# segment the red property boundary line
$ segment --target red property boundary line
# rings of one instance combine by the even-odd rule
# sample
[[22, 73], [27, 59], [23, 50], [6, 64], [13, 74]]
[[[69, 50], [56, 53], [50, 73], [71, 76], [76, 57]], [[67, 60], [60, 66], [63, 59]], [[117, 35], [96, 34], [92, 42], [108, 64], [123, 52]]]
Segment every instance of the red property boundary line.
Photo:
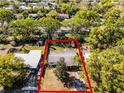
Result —
[[[78, 40], [74, 39], [72, 40], [46, 40], [45, 45], [44, 54], [43, 58], [41, 62], [41, 68], [40, 77], [38, 83], [38, 93], [50, 93], [48, 92], [55, 93], [59, 93], [57, 92], [62, 93], [93, 93], [92, 88], [88, 74], [88, 72], [87, 72], [85, 63], [82, 53], [80, 46], [78, 42]], [[86, 76], [90, 90], [90, 91], [85, 90], [87, 91], [49, 91], [51, 90], [47, 91], [40, 90], [41, 88], [40, 84], [41, 86], [43, 71], [44, 67], [44, 63], [46, 59], [47, 55], [47, 52], [48, 44], [52, 42], [67, 42], [65, 43], [71, 42], [75, 42], [75, 43], [77, 46], [78, 51], [80, 56], [80, 60], [81, 58], [82, 63]]]

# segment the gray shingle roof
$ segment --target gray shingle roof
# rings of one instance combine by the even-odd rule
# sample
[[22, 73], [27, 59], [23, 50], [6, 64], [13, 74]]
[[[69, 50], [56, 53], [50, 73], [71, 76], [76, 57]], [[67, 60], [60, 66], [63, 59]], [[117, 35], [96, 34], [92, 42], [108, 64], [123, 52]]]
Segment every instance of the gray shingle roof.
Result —
[[76, 52], [71, 50], [69, 51], [68, 49], [67, 51], [59, 53], [57, 52], [50, 52], [49, 56], [48, 57], [48, 64], [52, 64], [50, 65], [54, 64], [55, 66], [62, 56], [65, 60], [65, 62], [67, 66], [77, 66], [78, 64], [78, 62], [75, 62], [74, 59], [73, 59], [76, 54]]

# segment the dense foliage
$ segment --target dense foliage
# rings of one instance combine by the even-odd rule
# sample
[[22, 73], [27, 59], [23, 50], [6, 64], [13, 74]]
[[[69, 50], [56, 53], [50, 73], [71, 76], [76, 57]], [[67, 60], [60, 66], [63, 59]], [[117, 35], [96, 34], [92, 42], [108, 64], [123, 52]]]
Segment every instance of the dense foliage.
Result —
[[101, 52], [96, 52], [96, 51], [92, 54], [88, 63], [87, 62], [87, 67], [89, 68], [88, 70], [91, 77], [97, 84], [97, 87], [93, 90], [99, 92], [103, 91], [101, 92], [107, 91], [111, 93], [118, 93], [124, 91], [124, 86], [123, 88], [124, 84], [123, 82], [124, 78], [124, 55], [120, 54], [119, 51], [112, 49], [108, 49], [106, 50], [105, 50]]
[[58, 30], [60, 26], [60, 22], [56, 19], [52, 18], [41, 18], [39, 21], [41, 26], [44, 27], [46, 27], [45, 30], [48, 35], [48, 39], [51, 39], [52, 38], [52, 34], [54, 34], [57, 30], [57, 28]]
[[55, 73], [58, 78], [59, 79], [63, 81], [64, 81], [64, 80], [66, 77], [66, 72], [67, 68], [66, 67], [66, 62], [65, 64], [63, 57], [62, 59], [61, 57], [59, 62], [57, 62]]
[[0, 55], [0, 86], [12, 88], [13, 87], [17, 87], [21, 84], [23, 85], [24, 82], [23, 82], [25, 78], [27, 71], [25, 70], [26, 66], [24, 65], [23, 60], [22, 60], [18, 58], [14, 57], [14, 55], [10, 54], [6, 54], [8, 55]]
[[30, 41], [35, 38], [35, 36], [38, 32], [39, 31], [37, 27], [38, 27], [38, 22], [29, 18], [25, 19], [17, 20], [11, 23], [10, 26], [13, 31], [12, 32], [14, 39], [14, 40], [29, 41]]
[[14, 14], [12, 14], [14, 13], [7, 9], [0, 8], [0, 22], [2, 22], [2, 23], [6, 21], [7, 22], [9, 22], [15, 18]]
[[[123, 92], [124, 90], [123, 86], [124, 86], [123, 80], [124, 78], [124, 63], [123, 65], [124, 57], [124, 46], [123, 48], [124, 42], [124, 9], [119, 6], [124, 7], [123, 2], [115, 3], [113, 3], [113, 0], [99, 0], [99, 2], [92, 3], [87, 0], [53, 0], [56, 4], [51, 5], [51, 4], [46, 5], [48, 6], [43, 6], [31, 7], [28, 9], [21, 9], [18, 3], [14, 2], [13, 3], [11, 2], [15, 9], [11, 10], [2, 8], [11, 4], [5, 1], [0, 1], [0, 43], [2, 43], [8, 40], [7, 38], [12, 38], [12, 41], [20, 41], [18, 42], [28, 43], [33, 41], [36, 39], [35, 37], [48, 34], [47, 35], [47, 39], [52, 39], [53, 36], [57, 36], [57, 31], [61, 29], [60, 28], [61, 26], [65, 27], [69, 27], [73, 30], [69, 32], [70, 35], [79, 40], [79, 43], [82, 44], [87, 43], [91, 48], [91, 56], [89, 60], [89, 62], [87, 62], [87, 67], [90, 74], [91, 79], [97, 83], [97, 86], [93, 89], [96, 93], [100, 92], [104, 92], [107, 91], [111, 93], [116, 93]], [[8, 87], [12, 87], [12, 86], [15, 82], [16, 79], [21, 79], [16, 77], [22, 77], [21, 74], [15, 75], [12, 73], [14, 72], [16, 73], [22, 73], [23, 69], [22, 63], [19, 63], [22, 62], [22, 61], [9, 55], [3, 56], [1, 54], [0, 59], [0, 85]], [[64, 78], [65, 70], [66, 70], [64, 61], [60, 60], [62, 61], [58, 63], [56, 67], [56, 74], [60, 79]], [[64, 20], [60, 20], [58, 17], [60, 13], [63, 18], [63, 14], [65, 16], [69, 16], [69, 18], [65, 18]], [[31, 0], [30, 3], [35, 3], [40, 1], [42, 0]], [[26, 2], [28, 0], [19, 0], [17, 1]], [[78, 60], [79, 62], [79, 60], [76, 56], [76, 60]], [[18, 72], [16, 69], [14, 68], [18, 68]], [[16, 63], [14, 65], [12, 62]], [[41, 28], [41, 30], [38, 29]], [[118, 1], [120, 0], [115, 0]], [[28, 15], [33, 15], [31, 16]], [[64, 32], [63, 30], [62, 33]]]

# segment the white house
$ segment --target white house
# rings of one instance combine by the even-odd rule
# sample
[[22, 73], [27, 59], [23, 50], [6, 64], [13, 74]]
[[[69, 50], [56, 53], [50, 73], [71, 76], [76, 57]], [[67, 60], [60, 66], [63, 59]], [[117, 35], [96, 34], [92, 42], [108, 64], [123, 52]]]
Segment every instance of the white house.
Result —
[[31, 50], [30, 52], [26, 54], [22, 53], [15, 53], [15, 56], [23, 59], [24, 61], [24, 65], [25, 63], [28, 67], [29, 65], [29, 68], [34, 69], [36, 69], [40, 61], [41, 57], [41, 50]]

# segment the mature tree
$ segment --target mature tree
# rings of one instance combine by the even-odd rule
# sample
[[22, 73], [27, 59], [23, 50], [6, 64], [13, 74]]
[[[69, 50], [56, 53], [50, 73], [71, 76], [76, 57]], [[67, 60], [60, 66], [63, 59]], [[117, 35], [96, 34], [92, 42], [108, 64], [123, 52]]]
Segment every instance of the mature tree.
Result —
[[70, 19], [65, 20], [61, 23], [65, 26], [68, 26], [72, 28], [72, 31], [76, 38], [81, 41], [86, 41], [84, 39], [87, 35], [89, 30], [90, 30], [92, 26], [96, 26], [100, 24], [99, 21], [100, 23], [100, 18], [98, 14], [91, 10], [84, 10], [80, 11], [75, 15], [76, 16]]
[[27, 72], [25, 68], [26, 68], [26, 65], [24, 65], [23, 60], [22, 60], [18, 58], [14, 57], [14, 55], [10, 54], [6, 54], [8, 55], [0, 55], [0, 86], [12, 88], [10, 87], [18, 87], [19, 85], [25, 83], [23, 82], [25, 78]]
[[69, 8], [70, 10], [71, 4], [69, 3], [70, 4], [66, 3], [68, 4], [62, 4], [61, 11], [64, 13], [66, 13]]
[[92, 7], [92, 9], [103, 16], [104, 14], [105, 13], [115, 5], [112, 3], [112, 0], [100, 0], [99, 3], [94, 3]]
[[83, 10], [79, 11], [76, 15], [76, 17], [80, 18], [82, 21], [83, 26], [85, 27], [96, 26], [100, 24], [100, 18], [98, 14], [92, 10]]
[[46, 17], [46, 13], [40, 11], [39, 10], [37, 14], [39, 19], [45, 17]]
[[100, 52], [100, 53], [95, 51], [91, 56], [89, 62], [88, 60], [87, 65], [88, 71], [92, 79], [93, 80], [97, 83], [97, 87], [94, 88], [94, 91], [97, 92], [106, 92], [104, 91], [111, 93], [119, 93], [123, 91], [124, 91], [124, 82], [123, 84], [124, 76], [124, 61], [123, 63], [124, 59], [124, 55], [120, 54], [119, 52], [114, 49], [110, 49], [106, 50], [102, 51], [104, 52]]
[[93, 49], [105, 49], [109, 47], [115, 46], [117, 42], [123, 38], [124, 36], [124, 30], [116, 27], [115, 25], [112, 25], [108, 26], [102, 26], [93, 28], [89, 35], [89, 37], [87, 39], [88, 43], [89, 42]]
[[87, 33], [83, 31], [81, 31], [82, 27], [83, 27], [82, 22], [82, 20], [81, 19], [77, 17], [72, 17], [74, 18], [68, 19], [63, 21], [62, 24], [64, 27], [68, 27], [72, 28], [71, 34], [74, 35], [75, 38], [81, 42], [85, 41], [85, 38]]
[[23, 11], [22, 14], [24, 18], [27, 18], [29, 14], [28, 11]]
[[6, 43], [8, 35], [9, 35], [9, 30], [8, 32], [9, 26], [8, 28], [8, 23], [14, 19], [15, 19], [14, 13], [9, 10], [2, 8], [0, 8], [0, 24], [1, 22], [0, 31], [0, 42], [2, 43]]
[[60, 58], [60, 61], [58, 62], [57, 63], [55, 71], [55, 73], [58, 78], [59, 79], [63, 81], [66, 77], [65, 74], [66, 76], [66, 69], [67, 71], [66, 64], [64, 61], [64, 58]]
[[120, 17], [121, 15], [121, 11], [118, 9], [110, 9], [109, 11], [105, 13], [104, 18], [104, 24], [106, 25], [115, 24]]
[[45, 16], [50, 17], [56, 19], [58, 17], [58, 13], [54, 10], [51, 11]]
[[68, 0], [55, 0], [56, 3], [60, 5], [60, 4], [64, 3], [68, 3], [70, 1]]
[[62, 22], [62, 25], [66, 27], [71, 27], [72, 28], [72, 32], [76, 32], [77, 33], [80, 28], [81, 30], [82, 24], [82, 20], [81, 19], [77, 17], [73, 17], [73, 18], [65, 20]]
[[38, 21], [30, 19], [31, 18], [29, 18], [25, 19], [17, 20], [11, 23], [10, 26], [12, 30], [12, 35], [13, 33], [14, 40], [20, 40], [24, 42], [27, 41], [31, 41], [34, 37], [35, 33], [37, 33], [38, 29]]
[[39, 21], [41, 25], [42, 26], [47, 28], [45, 30], [48, 36], [48, 39], [52, 39], [52, 34], [54, 34], [60, 26], [60, 22], [58, 20], [51, 18], [41, 18]]
[[116, 45], [119, 46], [120, 46], [124, 45], [124, 38], [123, 38], [119, 41], [118, 41]]
[[123, 29], [124, 27], [124, 16], [120, 16], [122, 17], [119, 17], [115, 24], [117, 27]]
[[76, 13], [79, 9], [77, 5], [75, 4], [76, 5], [71, 5], [71, 7], [66, 10], [67, 13], [71, 15], [77, 14]]
[[0, 1], [0, 7], [8, 6], [10, 3], [7, 1]]
[[15, 18], [14, 13], [9, 10], [2, 8], [0, 8], [0, 21], [2, 24], [2, 26], [4, 22], [9, 22]]

